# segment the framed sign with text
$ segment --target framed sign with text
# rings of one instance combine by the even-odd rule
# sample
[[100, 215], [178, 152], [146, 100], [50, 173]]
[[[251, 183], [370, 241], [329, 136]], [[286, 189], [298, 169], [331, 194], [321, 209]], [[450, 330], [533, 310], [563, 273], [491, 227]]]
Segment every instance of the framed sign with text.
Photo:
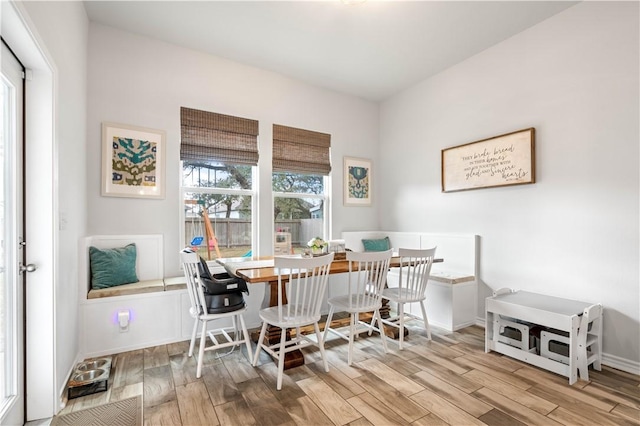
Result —
[[442, 192], [451, 192], [475, 189], [535, 183], [535, 128], [526, 129], [442, 150], [441, 154]]

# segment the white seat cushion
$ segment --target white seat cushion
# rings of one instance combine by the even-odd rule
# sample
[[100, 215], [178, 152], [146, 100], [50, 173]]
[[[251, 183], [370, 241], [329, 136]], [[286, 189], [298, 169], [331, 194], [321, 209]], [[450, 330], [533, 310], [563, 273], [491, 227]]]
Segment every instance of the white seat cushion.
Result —
[[122, 285], [101, 289], [93, 289], [88, 292], [87, 298], [90, 299], [119, 296], [126, 295], [147, 293], [156, 292], [164, 292], [164, 282], [161, 278], [157, 280], [152, 280], [140, 281], [135, 283]]

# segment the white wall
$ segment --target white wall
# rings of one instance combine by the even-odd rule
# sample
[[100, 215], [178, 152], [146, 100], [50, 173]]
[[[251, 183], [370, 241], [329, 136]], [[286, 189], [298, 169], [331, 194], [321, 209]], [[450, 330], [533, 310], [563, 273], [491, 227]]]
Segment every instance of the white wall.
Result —
[[[27, 234], [27, 261], [37, 264], [38, 270], [27, 275], [27, 420], [52, 416], [57, 411], [63, 389], [78, 355], [77, 244], [78, 238], [85, 233], [86, 223], [85, 177], [84, 168], [86, 124], [86, 59], [88, 36], [88, 21], [82, 4], [77, 2], [24, 2], [16, 5], [23, 18], [22, 27], [27, 36], [20, 36], [18, 29], [3, 28], [3, 37], [11, 44], [26, 67], [32, 70], [32, 79], [27, 82], [26, 112]], [[64, 226], [58, 226], [60, 218], [65, 219]], [[28, 48], [27, 38], [32, 44], [33, 48]]]
[[[583, 2], [429, 79], [381, 104], [380, 122], [381, 160], [379, 180], [382, 188], [381, 230], [472, 233], [481, 235], [479, 312], [484, 313], [484, 299], [494, 288], [509, 287], [604, 304], [604, 350], [610, 362], [629, 362], [637, 372], [640, 365], [639, 220], [639, 3]], [[442, 149], [529, 127], [536, 127], [536, 184], [450, 193], [440, 191], [440, 155]]]
[[[259, 231], [259, 250], [263, 255], [272, 253], [271, 158], [271, 136], [273, 123], [328, 133], [332, 135], [333, 222], [332, 233], [337, 236], [344, 230], [357, 226], [376, 227], [379, 222], [375, 208], [342, 207], [342, 156], [365, 157], [377, 161], [378, 129], [378, 104], [307, 85], [271, 72], [251, 67], [98, 24], [90, 23], [87, 153], [88, 234], [163, 233], [165, 243], [165, 274], [171, 276], [180, 275], [177, 253], [182, 244], [179, 240], [179, 210], [182, 205], [179, 192], [179, 177], [180, 107], [183, 106], [259, 120], [260, 178], [258, 184], [260, 222], [264, 225]], [[103, 120], [167, 130], [167, 188], [165, 200], [152, 200], [100, 197], [100, 127]]]

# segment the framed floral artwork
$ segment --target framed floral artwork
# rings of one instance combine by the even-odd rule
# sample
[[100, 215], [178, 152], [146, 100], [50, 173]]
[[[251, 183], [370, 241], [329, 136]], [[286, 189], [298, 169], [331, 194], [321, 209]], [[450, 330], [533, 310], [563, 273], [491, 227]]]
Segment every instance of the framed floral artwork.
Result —
[[104, 122], [102, 126], [102, 196], [165, 199], [165, 131], [114, 123]]
[[344, 157], [344, 206], [371, 206], [372, 177], [371, 160], [348, 157]]

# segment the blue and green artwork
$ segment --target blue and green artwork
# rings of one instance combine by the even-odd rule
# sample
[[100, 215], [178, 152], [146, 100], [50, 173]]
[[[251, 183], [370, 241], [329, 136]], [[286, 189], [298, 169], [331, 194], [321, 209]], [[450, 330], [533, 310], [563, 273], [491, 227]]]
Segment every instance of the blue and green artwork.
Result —
[[362, 199], [367, 199], [369, 196], [369, 182], [368, 169], [364, 167], [356, 166], [348, 166], [349, 176], [348, 186], [349, 194], [349, 198]]
[[156, 185], [157, 155], [157, 143], [143, 140], [114, 136], [113, 140], [112, 155], [112, 183], [115, 185], [138, 186], [152, 187]]

